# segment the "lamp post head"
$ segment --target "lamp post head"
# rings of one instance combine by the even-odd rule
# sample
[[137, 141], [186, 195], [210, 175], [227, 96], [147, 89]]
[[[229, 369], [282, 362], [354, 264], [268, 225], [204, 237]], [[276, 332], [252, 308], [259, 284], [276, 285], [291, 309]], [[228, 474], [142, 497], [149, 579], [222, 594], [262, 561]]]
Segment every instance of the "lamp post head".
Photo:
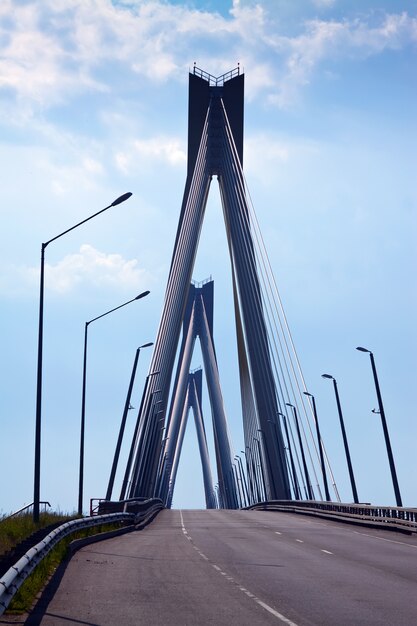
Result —
[[152, 346], [153, 344], [153, 342], [149, 342], [144, 344], [138, 347], [140, 348], [140, 349]]
[[138, 300], [148, 295], [150, 292], [151, 291], [147, 290], [141, 293], [137, 296], [133, 299], [135, 300]]
[[324, 378], [332, 380], [335, 380], [334, 377], [328, 374], [322, 374], [321, 376]]
[[309, 397], [313, 398], [313, 395], [310, 393], [306, 391], [304, 391], [303, 394]]
[[356, 346], [356, 350], [367, 353], [371, 353], [371, 351], [363, 347], [359, 347], [361, 346], [357, 347]]
[[131, 191], [126, 193], [120, 196], [115, 200], [112, 202], [110, 206], [115, 206], [125, 201], [131, 197], [132, 195]]
[[286, 403], [285, 402], [286, 406], [292, 407], [290, 408], [295, 408], [294, 405], [293, 405], [290, 403]]

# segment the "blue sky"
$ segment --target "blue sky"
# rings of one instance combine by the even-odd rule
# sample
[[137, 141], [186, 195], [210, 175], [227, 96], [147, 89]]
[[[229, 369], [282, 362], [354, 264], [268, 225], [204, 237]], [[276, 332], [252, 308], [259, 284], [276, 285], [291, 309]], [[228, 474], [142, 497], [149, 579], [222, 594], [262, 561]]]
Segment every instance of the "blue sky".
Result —
[[[414, 2], [318, 0], [209, 1], [3, 0], [0, 6], [0, 159], [2, 244], [0, 286], [2, 360], [0, 403], [3, 480], [0, 495], [0, 512], [12, 511], [32, 500], [40, 244], [112, 202], [121, 192], [132, 191], [132, 198], [47, 247], [46, 272], [41, 496], [54, 506], [72, 512], [77, 502], [83, 323], [150, 288], [151, 296], [90, 325], [87, 401], [85, 499], [104, 495], [136, 346], [155, 339], [185, 180], [187, 131], [188, 71], [194, 64], [217, 76], [239, 64], [246, 74], [244, 170], [308, 386], [316, 396], [323, 436], [342, 500], [351, 499], [332, 388], [319, 375], [327, 371], [337, 377], [361, 500], [393, 505], [394, 501], [380, 421], [370, 411], [377, 406], [368, 357], [354, 350], [360, 344], [374, 350], [404, 504], [416, 507], [414, 460], [417, 432], [414, 390], [416, 367], [416, 178], [416, 75], [417, 17]], [[215, 281], [215, 338], [226, 409], [236, 451], [243, 448], [227, 250], [218, 192], [213, 183], [194, 276], [197, 281], [212, 275]], [[177, 482], [174, 506], [203, 506], [204, 499], [195, 434], [190, 420]], [[137, 408], [151, 353], [142, 351], [132, 402]], [[126, 445], [133, 426], [134, 410], [129, 415]], [[193, 367], [202, 364], [197, 350]]]

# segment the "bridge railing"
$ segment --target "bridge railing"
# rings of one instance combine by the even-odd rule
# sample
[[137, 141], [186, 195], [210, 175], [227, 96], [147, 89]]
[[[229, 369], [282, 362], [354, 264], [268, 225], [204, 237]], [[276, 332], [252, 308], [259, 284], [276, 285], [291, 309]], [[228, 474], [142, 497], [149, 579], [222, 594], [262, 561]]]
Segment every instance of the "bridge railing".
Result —
[[[63, 524], [52, 531], [41, 541], [26, 552], [0, 579], [0, 617], [4, 612], [23, 583], [36, 567], [51, 551], [60, 541], [69, 535], [83, 529], [88, 528], [119, 523], [129, 525], [133, 528], [142, 527], [152, 519], [157, 512], [163, 508], [162, 500], [157, 499], [145, 500], [137, 503], [137, 510], [135, 510], [134, 501], [129, 501], [131, 512], [121, 511], [97, 515], [70, 521]], [[101, 534], [94, 536], [100, 539], [106, 538]], [[79, 541], [89, 541], [91, 538]], [[120, 503], [124, 507], [124, 502]]]
[[[5, 521], [11, 518], [22, 514], [26, 514], [30, 512], [34, 505], [34, 502], [31, 503], [13, 512], [0, 518], [0, 523]], [[42, 509], [43, 506], [43, 510], [45, 513], [47, 509], [48, 508], [52, 507], [48, 501], [40, 501], [39, 504]]]
[[223, 86], [225, 82], [239, 75], [240, 73], [240, 66], [233, 69], [220, 76], [216, 77], [201, 69], [194, 65], [193, 70], [193, 74], [209, 82], [210, 86]]
[[417, 508], [394, 507], [382, 506], [367, 504], [350, 504], [315, 501], [291, 501], [283, 500], [281, 501], [271, 501], [258, 503], [246, 508], [249, 510], [264, 510], [290, 512], [325, 517], [341, 521], [360, 522], [381, 528], [397, 530], [405, 532], [417, 532]]

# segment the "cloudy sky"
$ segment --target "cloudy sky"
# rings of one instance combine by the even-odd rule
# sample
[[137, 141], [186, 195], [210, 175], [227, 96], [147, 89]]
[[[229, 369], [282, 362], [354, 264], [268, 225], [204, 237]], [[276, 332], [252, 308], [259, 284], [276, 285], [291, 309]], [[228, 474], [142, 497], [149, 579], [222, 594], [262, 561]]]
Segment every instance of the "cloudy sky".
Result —
[[[395, 504], [380, 421], [371, 411], [377, 404], [368, 356], [355, 351], [357, 344], [374, 350], [404, 504], [415, 507], [416, 377], [416, 85], [417, 12], [414, 2], [401, 0], [112, 0], [2, 0], [0, 4], [0, 159], [2, 245], [0, 249], [1, 363], [0, 407], [3, 479], [0, 494], [0, 513], [14, 510], [32, 501], [40, 245], [105, 206], [127, 190], [133, 197], [50, 245], [46, 251], [44, 365], [41, 497], [67, 512], [76, 509], [83, 339], [84, 323], [149, 288], [151, 295], [89, 326], [85, 487], [85, 500], [104, 495], [136, 346], [155, 339], [184, 186], [186, 167], [188, 73], [193, 64], [216, 76], [239, 65], [245, 73], [245, 172], [308, 386], [316, 396], [324, 439], [342, 500], [351, 499], [332, 387], [319, 376], [328, 371], [338, 379], [360, 499], [381, 504]], [[225, 403], [236, 452], [243, 448], [228, 259], [217, 184], [213, 183], [194, 276], [199, 281], [212, 276], [215, 282], [215, 335]], [[195, 434], [190, 423], [177, 482], [174, 506], [203, 506], [204, 499]], [[151, 353], [142, 350], [132, 403], [137, 408]], [[130, 411], [125, 449], [136, 415]], [[202, 362], [197, 351], [194, 366]]]

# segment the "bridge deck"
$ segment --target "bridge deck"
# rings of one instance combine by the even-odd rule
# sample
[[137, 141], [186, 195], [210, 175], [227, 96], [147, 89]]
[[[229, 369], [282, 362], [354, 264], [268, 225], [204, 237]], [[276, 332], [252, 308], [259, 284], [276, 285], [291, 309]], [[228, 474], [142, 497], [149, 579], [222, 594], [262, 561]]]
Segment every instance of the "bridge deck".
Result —
[[90, 545], [77, 552], [68, 565], [58, 588], [43, 615], [35, 614], [28, 622], [47, 626], [73, 623], [105, 626], [124, 625], [183, 625], [214, 624], [218, 626], [271, 624], [367, 626], [387, 624], [416, 624], [417, 606], [417, 537], [367, 529], [281, 513], [267, 512], [164, 510], [146, 530]]

